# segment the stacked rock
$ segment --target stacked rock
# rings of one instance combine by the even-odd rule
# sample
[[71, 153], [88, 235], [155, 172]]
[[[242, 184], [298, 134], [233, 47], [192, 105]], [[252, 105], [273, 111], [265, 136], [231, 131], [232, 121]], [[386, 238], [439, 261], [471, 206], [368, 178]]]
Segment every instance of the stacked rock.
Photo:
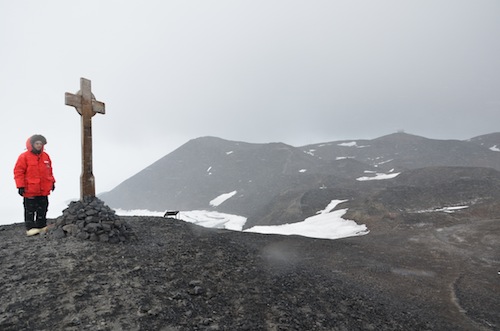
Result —
[[69, 205], [55, 221], [54, 227], [49, 232], [56, 238], [63, 238], [67, 236], [73, 236], [83, 240], [88, 240], [101, 242], [120, 243], [135, 240], [136, 237], [129, 225], [118, 217], [114, 211], [104, 204], [104, 202], [97, 198], [93, 198], [86, 201], [72, 201]]

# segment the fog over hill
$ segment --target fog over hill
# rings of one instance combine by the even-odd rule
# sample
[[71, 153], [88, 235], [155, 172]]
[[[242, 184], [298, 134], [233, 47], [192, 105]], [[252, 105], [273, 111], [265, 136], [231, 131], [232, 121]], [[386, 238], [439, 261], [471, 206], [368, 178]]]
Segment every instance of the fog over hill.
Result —
[[[435, 140], [400, 132], [369, 140], [349, 140], [321, 143], [299, 147], [295, 147], [280, 143], [257, 144], [224, 140], [216, 137], [204, 137], [193, 139], [125, 181], [109, 192], [103, 193], [100, 197], [113, 208], [127, 209], [168, 210], [213, 210], [248, 217], [246, 227], [257, 225], [272, 225], [299, 222], [325, 208], [334, 199], [348, 200], [343, 206], [349, 207], [352, 216], [356, 210], [361, 219], [369, 221], [373, 215], [380, 217], [392, 213], [411, 212], [433, 208], [465, 205], [471, 210], [480, 205], [482, 211], [489, 210], [491, 214], [496, 208], [491, 205], [500, 194], [499, 176], [500, 166], [500, 153], [495, 146], [500, 146], [500, 134], [494, 133], [465, 140]], [[218, 197], [226, 197], [215, 202]]]

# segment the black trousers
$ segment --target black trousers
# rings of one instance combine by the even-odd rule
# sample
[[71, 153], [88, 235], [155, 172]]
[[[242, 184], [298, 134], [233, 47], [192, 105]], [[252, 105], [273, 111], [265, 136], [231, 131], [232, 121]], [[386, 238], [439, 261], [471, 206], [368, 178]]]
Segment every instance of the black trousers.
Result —
[[47, 212], [49, 203], [47, 196], [37, 196], [35, 197], [24, 198], [24, 209], [25, 225], [27, 230], [34, 228], [41, 228], [45, 227], [47, 222], [46, 217]]

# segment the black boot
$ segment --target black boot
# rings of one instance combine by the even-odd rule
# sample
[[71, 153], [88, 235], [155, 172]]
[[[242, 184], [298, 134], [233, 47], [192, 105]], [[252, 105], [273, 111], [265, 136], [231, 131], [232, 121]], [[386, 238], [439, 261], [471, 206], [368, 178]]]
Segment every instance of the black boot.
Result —
[[39, 196], [41, 197], [36, 197], [36, 216], [35, 227], [41, 229], [39, 230], [46, 231], [47, 229], [47, 223], [46, 216], [48, 208], [48, 197], [44, 196]]
[[45, 209], [41, 209], [43, 208], [39, 206], [38, 210], [37, 208], [36, 216], [35, 227], [39, 228], [43, 228], [46, 227], [47, 223], [46, 216], [47, 210]]
[[29, 230], [37, 226], [34, 220], [35, 218], [35, 213], [36, 209], [35, 200], [34, 198], [24, 198], [24, 218], [26, 229]]
[[24, 198], [24, 215], [26, 231], [27, 236], [32, 236], [40, 233], [40, 229], [37, 228], [35, 220], [36, 205], [36, 201], [35, 198]]
[[34, 220], [35, 215], [34, 212], [26, 211], [25, 212], [25, 224], [26, 230], [29, 230], [33, 228], [36, 228], [37, 226], [36, 222]]

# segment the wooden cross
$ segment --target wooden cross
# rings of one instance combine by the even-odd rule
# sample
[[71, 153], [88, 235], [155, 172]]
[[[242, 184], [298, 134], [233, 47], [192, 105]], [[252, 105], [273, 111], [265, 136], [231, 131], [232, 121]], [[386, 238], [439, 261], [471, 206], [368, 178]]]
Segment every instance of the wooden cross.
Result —
[[77, 112], [81, 115], [82, 140], [82, 172], [80, 180], [80, 201], [85, 201], [92, 200], [95, 196], [95, 181], [93, 173], [92, 158], [92, 135], [91, 118], [97, 113], [105, 114], [105, 105], [103, 102], [97, 101], [91, 91], [91, 81], [84, 78], [80, 78], [80, 90], [75, 94], [65, 92], [65, 105], [76, 107]]

